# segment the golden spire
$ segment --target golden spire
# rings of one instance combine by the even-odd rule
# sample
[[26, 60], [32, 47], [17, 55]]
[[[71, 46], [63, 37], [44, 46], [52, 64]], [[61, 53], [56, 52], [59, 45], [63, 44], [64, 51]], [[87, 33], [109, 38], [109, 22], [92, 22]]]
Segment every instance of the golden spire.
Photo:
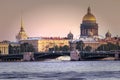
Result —
[[20, 30], [21, 32], [24, 31], [23, 24], [23, 20], [21, 15], [21, 29]]
[[110, 31], [108, 30], [109, 35], [110, 33]]
[[87, 13], [91, 13], [91, 9], [89, 5], [87, 12]]
[[23, 27], [23, 20], [21, 15], [21, 27]]

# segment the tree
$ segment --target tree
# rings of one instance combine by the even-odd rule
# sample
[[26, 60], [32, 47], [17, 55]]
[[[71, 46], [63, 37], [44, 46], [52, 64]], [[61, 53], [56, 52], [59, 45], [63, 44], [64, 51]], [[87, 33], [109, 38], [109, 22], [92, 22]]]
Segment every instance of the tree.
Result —
[[49, 51], [54, 51], [54, 48], [49, 48]]
[[70, 47], [69, 49], [69, 46], [65, 45], [62, 47], [62, 51], [69, 51]]
[[10, 44], [9, 47], [9, 54], [13, 54], [13, 48]]
[[105, 44], [100, 45], [97, 49], [99, 51], [109, 51], [109, 47]]
[[54, 47], [54, 51], [59, 51], [59, 47], [57, 45], [55, 46]]
[[101, 50], [106, 51], [115, 50], [119, 50], [120, 48], [119, 44], [117, 42], [116, 44], [110, 43], [106, 43], [108, 44], [103, 44], [98, 47], [97, 50], [100, 51]]
[[57, 45], [51, 48], [49, 48], [49, 51], [69, 51], [69, 46], [66, 45], [58, 47]]
[[85, 49], [85, 51], [91, 51], [92, 49], [92, 47], [90, 46], [86, 46]]
[[20, 52], [35, 52], [35, 49], [32, 44], [26, 43], [24, 43], [20, 45]]
[[12, 46], [10, 43], [9, 48], [9, 54], [19, 54], [20, 52], [20, 46]]
[[84, 41], [80, 41], [76, 43], [77, 45], [76, 44], [76, 49], [79, 49], [77, 50], [82, 51], [85, 45], [83, 42]]
[[0, 55], [2, 53], [0, 49]]

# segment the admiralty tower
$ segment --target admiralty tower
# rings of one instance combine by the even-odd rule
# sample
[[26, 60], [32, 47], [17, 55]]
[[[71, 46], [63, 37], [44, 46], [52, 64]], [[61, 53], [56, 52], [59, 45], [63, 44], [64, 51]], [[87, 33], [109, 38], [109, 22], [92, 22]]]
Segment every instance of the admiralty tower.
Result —
[[81, 30], [80, 37], [97, 37], [98, 35], [98, 23], [97, 25], [96, 20], [95, 16], [91, 13], [91, 9], [92, 8], [88, 7], [87, 12], [87, 14], [83, 17], [81, 26], [80, 27], [80, 32]]
[[16, 37], [17, 41], [26, 40], [28, 37], [25, 31], [23, 25], [23, 21], [21, 17], [21, 27], [19, 32]]

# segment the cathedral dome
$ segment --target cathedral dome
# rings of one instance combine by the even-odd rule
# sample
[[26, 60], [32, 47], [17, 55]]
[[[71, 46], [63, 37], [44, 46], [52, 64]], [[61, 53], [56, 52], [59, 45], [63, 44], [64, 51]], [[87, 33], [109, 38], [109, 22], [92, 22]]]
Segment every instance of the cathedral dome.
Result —
[[89, 8], [88, 6], [87, 14], [83, 17], [83, 21], [89, 21], [96, 22], [96, 18], [95, 17], [91, 12], [90, 6]]

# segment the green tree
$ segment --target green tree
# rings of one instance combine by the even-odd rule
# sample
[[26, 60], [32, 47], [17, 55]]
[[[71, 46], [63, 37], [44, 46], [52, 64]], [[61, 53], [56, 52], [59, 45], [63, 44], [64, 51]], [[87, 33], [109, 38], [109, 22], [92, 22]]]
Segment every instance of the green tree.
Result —
[[20, 45], [20, 52], [35, 52], [35, 49], [32, 44], [26, 43], [24, 43]]
[[109, 47], [109, 50], [117, 50], [117, 45], [116, 44], [108, 43], [107, 42], [107, 46]]
[[20, 46], [12, 46], [10, 43], [9, 48], [9, 54], [19, 54], [20, 52]]
[[54, 51], [59, 51], [59, 47], [57, 45], [55, 46], [54, 47]]
[[61, 52], [63, 49], [63, 47], [61, 46], [59, 48]]
[[62, 51], [69, 51], [70, 50], [69, 46], [65, 45], [62, 47]]
[[54, 51], [54, 48], [49, 48], [49, 51]]
[[97, 49], [99, 51], [109, 51], [109, 47], [105, 44], [100, 45]]
[[76, 49], [79, 49], [77, 50], [82, 51], [85, 45], [83, 42], [84, 41], [80, 41], [76, 43], [77, 45], [76, 44]]
[[9, 47], [9, 54], [13, 54], [13, 48], [10, 44]]
[[92, 47], [90, 46], [86, 46], [85, 49], [85, 51], [91, 51], [92, 49]]
[[98, 47], [97, 50], [100, 51], [102, 50], [103, 51], [117, 50], [119, 50], [120, 48], [119, 44], [117, 42], [116, 44], [110, 43], [106, 43], [108, 44], [103, 44]]
[[57, 45], [51, 48], [49, 48], [49, 51], [69, 51], [69, 46], [66, 45], [58, 47]]

